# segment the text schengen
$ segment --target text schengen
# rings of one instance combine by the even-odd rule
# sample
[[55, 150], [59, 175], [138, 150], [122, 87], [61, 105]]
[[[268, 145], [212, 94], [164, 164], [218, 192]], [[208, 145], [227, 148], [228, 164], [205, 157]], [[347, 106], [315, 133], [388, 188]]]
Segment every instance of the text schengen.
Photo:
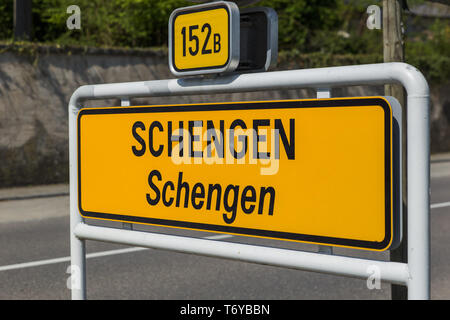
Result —
[[[204, 165], [219, 164], [261, 164], [260, 175], [272, 175], [278, 172], [281, 156], [289, 161], [295, 160], [295, 119], [254, 119], [245, 121], [241, 118], [232, 120], [190, 120], [168, 121], [157, 120], [149, 121], [134, 121], [130, 129], [133, 142], [130, 149], [133, 155], [139, 158], [143, 157], [165, 158], [180, 166], [176, 177], [165, 173], [161, 168], [149, 167], [145, 178], [149, 188], [145, 194], [145, 199], [150, 206], [162, 205], [166, 207], [191, 208], [198, 210], [216, 211], [222, 213], [223, 221], [228, 224], [235, 222], [238, 212], [248, 215], [253, 214], [273, 216], [275, 212], [276, 191], [274, 187], [269, 185], [241, 184], [226, 183], [215, 181], [204, 183], [197, 181], [198, 177], [188, 176], [182, 166], [186, 164], [200, 164]], [[218, 176], [222, 175], [219, 167]]]

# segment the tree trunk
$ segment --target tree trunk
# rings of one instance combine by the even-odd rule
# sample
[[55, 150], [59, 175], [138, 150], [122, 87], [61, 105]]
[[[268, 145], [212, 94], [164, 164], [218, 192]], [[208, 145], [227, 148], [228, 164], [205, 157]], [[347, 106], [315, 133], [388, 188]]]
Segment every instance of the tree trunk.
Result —
[[[404, 49], [404, 43], [402, 25], [402, 6], [399, 0], [383, 0], [383, 34], [384, 62], [404, 62], [405, 58]], [[403, 114], [402, 119], [403, 123], [402, 134], [402, 163], [403, 171], [402, 178], [403, 192], [402, 196], [403, 212], [403, 239], [398, 248], [390, 251], [390, 261], [407, 263], [407, 190], [406, 161], [407, 157], [406, 150], [406, 114], [407, 110], [406, 105], [404, 88], [400, 85], [385, 85], [385, 95], [395, 97], [399, 102], [403, 109]], [[407, 300], [407, 287], [393, 284], [391, 287], [391, 296], [393, 300]]]

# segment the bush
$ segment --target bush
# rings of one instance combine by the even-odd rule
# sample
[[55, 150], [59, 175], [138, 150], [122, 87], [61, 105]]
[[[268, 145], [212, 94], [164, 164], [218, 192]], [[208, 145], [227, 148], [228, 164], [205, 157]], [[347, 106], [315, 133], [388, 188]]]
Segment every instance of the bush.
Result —
[[[182, 0], [33, 0], [33, 41], [60, 45], [104, 47], [120, 47], [139, 48], [167, 46], [168, 20], [170, 13], [176, 8], [193, 5], [193, 2]], [[316, 66], [321, 62], [323, 66], [343, 61], [330, 56], [348, 57], [352, 55], [372, 57], [375, 62], [382, 61], [382, 30], [370, 30], [366, 28], [366, 7], [373, 3], [381, 5], [381, 0], [262, 0], [256, 5], [274, 8], [279, 18], [279, 50], [288, 52], [284, 56], [291, 56], [292, 52], [307, 55], [307, 63]], [[418, 67], [433, 81], [446, 81], [450, 75], [450, 26], [448, 21], [436, 21], [431, 28], [425, 27], [426, 31], [408, 38], [406, 44], [406, 61]], [[13, 0], [0, 0], [0, 39], [13, 39]], [[66, 21], [69, 15], [66, 11], [67, 6], [77, 4], [81, 10], [81, 30], [67, 30]], [[409, 0], [408, 4], [418, 4], [424, 0]], [[414, 20], [411, 25], [417, 26]]]
[[[71, 44], [98, 46], [150, 47], [167, 45], [168, 17], [173, 10], [180, 7], [193, 5], [193, 2], [182, 0], [33, 0], [33, 41], [58, 43], [62, 45]], [[263, 0], [257, 5], [272, 7], [279, 13], [280, 49], [286, 49], [297, 48], [305, 52], [316, 51], [321, 48], [321, 42], [315, 39], [327, 39], [327, 37], [316, 37], [322, 32], [330, 31], [335, 34], [342, 22], [341, 12], [345, 7], [342, 0]], [[5, 39], [12, 37], [12, 7], [13, 0], [0, 0], [1, 17], [0, 24], [0, 38]], [[66, 21], [69, 16], [66, 12], [67, 6], [77, 4], [81, 10], [81, 30], [67, 30]]]
[[407, 62], [415, 66], [425, 74], [429, 82], [442, 82], [449, 81], [450, 77], [450, 22], [436, 19], [430, 29], [429, 38], [424, 40], [408, 41], [405, 46], [405, 58]]
[[[33, 0], [32, 4], [33, 22], [33, 31], [32, 40], [38, 42], [50, 42], [65, 45], [110, 46], [123, 46], [144, 47], [159, 46], [167, 44], [168, 17], [175, 8], [192, 5], [191, 2], [180, 0]], [[11, 39], [13, 35], [13, 0], [0, 0], [0, 39]], [[81, 30], [69, 30], [66, 26], [66, 21], [70, 15], [65, 11], [72, 4], [79, 5], [81, 12]]]
[[13, 0], [0, 0], [0, 39], [7, 39], [12, 38], [13, 34], [13, 14], [14, 10], [13, 5]]

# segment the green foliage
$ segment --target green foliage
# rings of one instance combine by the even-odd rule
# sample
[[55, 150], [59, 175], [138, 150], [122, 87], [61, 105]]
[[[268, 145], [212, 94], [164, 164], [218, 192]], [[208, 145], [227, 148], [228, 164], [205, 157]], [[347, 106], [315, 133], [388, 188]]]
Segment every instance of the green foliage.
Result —
[[[32, 0], [33, 18], [33, 41], [64, 46], [125, 47], [132, 48], [167, 47], [168, 16], [176, 8], [193, 5], [193, 2], [185, 0]], [[278, 15], [279, 25], [279, 39], [280, 59], [302, 55], [305, 60], [303, 65], [312, 67], [330, 65], [338, 65], [346, 61], [350, 64], [356, 64], [364, 56], [372, 62], [381, 62], [383, 51], [381, 30], [369, 30], [366, 26], [367, 15], [366, 10], [370, 4], [382, 5], [382, 0], [262, 0], [256, 5], [274, 8]], [[409, 23], [417, 29], [426, 29], [426, 32], [408, 37], [406, 44], [406, 60], [425, 72], [430, 79], [442, 81], [450, 78], [450, 27], [448, 21], [438, 21], [430, 28], [421, 23]], [[13, 16], [13, 0], [0, 0], [0, 40], [12, 40]], [[81, 10], [81, 30], [69, 30], [65, 25], [70, 14], [66, 12], [68, 5], [78, 5]], [[424, 3], [424, 0], [407, 0], [410, 6]], [[359, 58], [351, 60], [352, 55]]]
[[419, 68], [426, 76], [429, 82], [440, 82], [449, 81], [450, 77], [450, 22], [437, 19], [432, 25], [427, 39], [412, 41], [407, 41], [405, 47], [405, 57], [407, 62]]
[[[124, 46], [141, 47], [160, 46], [167, 43], [167, 26], [169, 15], [175, 8], [188, 5], [190, 2], [178, 0], [59, 0], [34, 0], [33, 5], [33, 12], [40, 13], [40, 15], [33, 16], [34, 32], [34, 40], [45, 42], [55, 42], [62, 44], [97, 46]], [[66, 26], [66, 21], [70, 15], [66, 12], [67, 7], [74, 4], [79, 5], [81, 12], [81, 30], [69, 30]]]
[[366, 25], [367, 16], [366, 11], [367, 6], [377, 1], [372, 0], [368, 1], [356, 0], [345, 1], [341, 0], [263, 0], [257, 4], [272, 7], [277, 11], [279, 19], [279, 50], [299, 50], [304, 53], [317, 52], [340, 54], [353, 54], [382, 52], [382, 32], [378, 30], [367, 30]]
[[[61, 45], [70, 45], [141, 47], [163, 46], [167, 44], [168, 17], [175, 8], [193, 5], [191, 1], [181, 0], [33, 0], [33, 41], [57, 43]], [[345, 5], [343, 0], [261, 0], [257, 6], [266, 6], [274, 8], [279, 16], [279, 46], [281, 50], [298, 49], [304, 52], [328, 51], [335, 52], [360, 52], [363, 42], [354, 39], [345, 39], [338, 34], [346, 20], [354, 15], [357, 10], [351, 6]], [[7, 39], [12, 37], [12, 16], [13, 0], [0, 0], [1, 17], [0, 24], [0, 39]], [[67, 7], [74, 4], [81, 8], [81, 30], [68, 30], [65, 23], [69, 16], [66, 11]]]
[[278, 15], [279, 27], [279, 45], [280, 49], [291, 49], [296, 48], [304, 52], [317, 51], [317, 42], [315, 39], [317, 35], [326, 31], [335, 31], [339, 26], [341, 22], [337, 14], [339, 10], [340, 4], [340, 0], [299, 0], [295, 1], [287, 0], [262, 0], [258, 5], [270, 7], [276, 11]]

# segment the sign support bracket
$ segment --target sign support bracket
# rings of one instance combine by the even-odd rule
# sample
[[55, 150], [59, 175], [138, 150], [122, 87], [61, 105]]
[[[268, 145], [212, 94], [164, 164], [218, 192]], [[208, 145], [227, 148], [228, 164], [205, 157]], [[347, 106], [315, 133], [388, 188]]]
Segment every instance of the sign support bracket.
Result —
[[[317, 94], [316, 92], [317, 99], [326, 99], [331, 98], [331, 88], [317, 88]], [[331, 246], [319, 245], [318, 248], [318, 253], [332, 255], [333, 253], [333, 247]]]
[[[121, 99], [121, 106], [125, 107], [129, 107], [131, 105], [130, 98], [126, 97]], [[123, 222], [122, 224], [122, 228], [128, 230], [133, 230], [133, 224], [131, 223]]]

